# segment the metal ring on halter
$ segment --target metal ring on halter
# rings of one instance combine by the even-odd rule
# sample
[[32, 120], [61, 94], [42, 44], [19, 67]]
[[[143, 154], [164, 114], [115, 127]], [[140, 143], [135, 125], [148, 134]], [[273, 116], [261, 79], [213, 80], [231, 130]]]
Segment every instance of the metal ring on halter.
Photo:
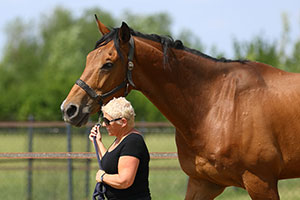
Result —
[[131, 70], [129, 71], [133, 70], [134, 66], [133, 62], [131, 61], [129, 61], [128, 64], [128, 70]]

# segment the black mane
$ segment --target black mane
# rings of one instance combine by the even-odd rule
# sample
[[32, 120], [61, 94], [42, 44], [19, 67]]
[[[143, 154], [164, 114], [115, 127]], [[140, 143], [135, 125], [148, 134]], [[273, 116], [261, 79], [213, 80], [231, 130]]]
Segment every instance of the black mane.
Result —
[[[224, 58], [220, 58], [220, 59], [212, 57], [201, 52], [197, 50], [186, 47], [183, 44], [180, 40], [176, 40], [174, 41], [172, 37], [168, 36], [162, 36], [155, 34], [144, 34], [139, 32], [132, 29], [130, 29], [131, 33], [131, 35], [154, 41], [159, 43], [162, 45], [164, 56], [164, 64], [168, 63], [168, 48], [180, 49], [191, 53], [205, 58], [210, 59], [216, 62], [221, 62], [225, 63], [232, 62], [237, 62], [244, 63], [249, 61], [247, 60], [232, 60]], [[120, 57], [123, 59], [123, 55], [121, 54], [118, 35], [119, 28], [114, 28], [107, 34], [103, 36], [100, 40], [96, 42], [95, 49], [101, 46], [105, 45], [112, 40], [114, 41], [115, 47]]]

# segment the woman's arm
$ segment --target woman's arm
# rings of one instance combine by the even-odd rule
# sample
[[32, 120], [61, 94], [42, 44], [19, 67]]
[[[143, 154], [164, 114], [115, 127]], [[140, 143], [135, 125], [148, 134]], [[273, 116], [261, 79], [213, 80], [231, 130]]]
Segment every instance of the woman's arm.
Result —
[[[103, 182], [117, 189], [125, 189], [129, 187], [133, 184], [136, 174], [139, 164], [139, 159], [133, 156], [122, 156], [119, 158], [118, 169], [119, 174], [104, 174], [103, 178]], [[97, 182], [101, 182], [101, 176], [105, 173], [103, 170], [99, 170], [96, 175], [96, 180]]]

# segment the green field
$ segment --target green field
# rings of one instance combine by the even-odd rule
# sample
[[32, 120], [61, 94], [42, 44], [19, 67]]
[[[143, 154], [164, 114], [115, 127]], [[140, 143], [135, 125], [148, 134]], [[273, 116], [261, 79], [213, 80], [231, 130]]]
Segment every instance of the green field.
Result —
[[[33, 165], [33, 187], [32, 192], [34, 200], [44, 199], [59, 200], [69, 199], [68, 190], [68, 181], [67, 160], [34, 160]], [[152, 159], [150, 162], [150, 189], [154, 200], [179, 200], [184, 199], [187, 183], [187, 177], [180, 169], [177, 159], [170, 159], [158, 160]], [[27, 172], [28, 160], [6, 160], [0, 159], [0, 199], [10, 200], [15, 199], [26, 199], [27, 191]], [[33, 147], [33, 152], [63, 152], [67, 151], [67, 144], [66, 133], [62, 130], [38, 130], [34, 130]], [[73, 199], [85, 199], [86, 191], [86, 173], [89, 173], [89, 194], [92, 194], [95, 183], [94, 179], [97, 168], [97, 161], [95, 159], [91, 161], [91, 170], [86, 170], [86, 160], [73, 160]], [[0, 130], [0, 152], [28, 152], [28, 143], [27, 130], [6, 131]], [[172, 152], [176, 151], [174, 134], [170, 133], [159, 134], [157, 133], [153, 134], [147, 133], [145, 139], [150, 152]], [[290, 200], [300, 199], [300, 180], [289, 180], [279, 182], [279, 187], [281, 199]], [[250, 199], [245, 190], [237, 188], [231, 187], [225, 190], [216, 200], [246, 200]], [[83, 152], [87, 151], [87, 134], [73, 131], [72, 136], [72, 152]], [[104, 135], [103, 141], [107, 146], [111, 144], [114, 138]], [[90, 143], [90, 150], [94, 151], [92, 143]], [[91, 199], [90, 195], [87, 199]]]

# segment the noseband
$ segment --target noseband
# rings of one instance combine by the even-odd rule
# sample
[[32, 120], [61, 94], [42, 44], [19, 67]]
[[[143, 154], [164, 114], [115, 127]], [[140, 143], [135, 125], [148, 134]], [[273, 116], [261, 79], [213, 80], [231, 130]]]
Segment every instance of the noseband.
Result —
[[129, 42], [128, 64], [127, 69], [126, 75], [125, 79], [121, 84], [114, 88], [110, 91], [101, 95], [97, 94], [95, 90], [93, 89], [81, 79], [78, 79], [75, 83], [85, 91], [89, 96], [100, 104], [100, 108], [103, 104], [104, 99], [112, 95], [123, 88], [127, 87], [124, 93], [124, 97], [128, 95], [128, 89], [129, 85], [135, 87], [135, 85], [133, 82], [132, 77], [132, 73], [131, 73], [134, 67], [133, 59], [134, 53], [134, 47], [135, 49], [133, 37], [131, 35]]

